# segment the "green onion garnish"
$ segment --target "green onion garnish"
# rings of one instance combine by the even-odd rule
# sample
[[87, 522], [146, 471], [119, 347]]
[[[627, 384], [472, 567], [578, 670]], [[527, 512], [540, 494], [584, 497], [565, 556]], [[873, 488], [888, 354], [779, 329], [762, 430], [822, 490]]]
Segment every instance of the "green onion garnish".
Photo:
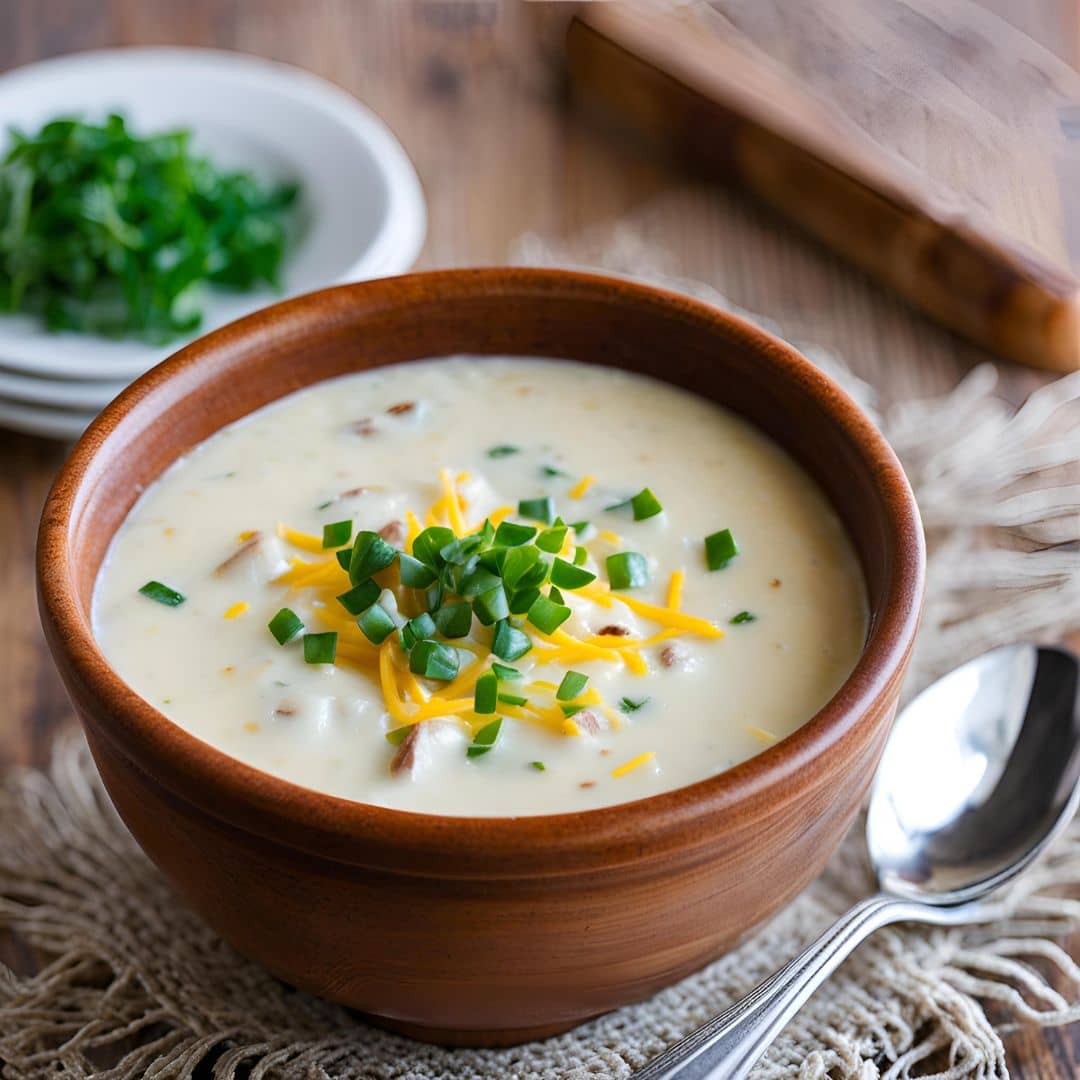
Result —
[[375, 532], [362, 531], [357, 533], [352, 550], [349, 568], [350, 579], [355, 585], [370, 578], [376, 573], [391, 565], [399, 553]]
[[352, 548], [339, 549], [335, 552], [335, 556], [339, 564], [347, 573], [349, 572], [352, 558]]
[[328, 549], [341, 547], [349, 543], [352, 535], [352, 520], [344, 520], [323, 525], [323, 531], [322, 548]]
[[497, 623], [492, 645], [492, 652], [501, 659], [508, 662], [513, 662], [527, 653], [532, 647], [532, 642], [525, 633], [511, 625], [507, 618]]
[[482, 625], [489, 626], [508, 617], [510, 613], [510, 609], [508, 601], [503, 585], [500, 581], [492, 588], [476, 596], [473, 602], [473, 612]]
[[607, 556], [606, 567], [610, 584], [613, 589], [628, 589], [639, 588], [647, 585], [650, 579], [648, 564], [644, 556], [635, 552], [622, 552]]
[[522, 696], [506, 693], [498, 693], [498, 700], [499, 702], [513, 706], [523, 706], [528, 703], [528, 699]]
[[510, 613], [516, 615], [525, 615], [540, 594], [539, 588], [533, 587], [515, 589], [508, 598]]
[[357, 621], [359, 628], [372, 643], [377, 645], [382, 643], [388, 635], [396, 629], [395, 623], [387, 611], [380, 604], [374, 604], [362, 613]]
[[410, 620], [401, 627], [400, 634], [402, 647], [407, 651], [411, 650], [418, 642], [434, 637], [436, 630], [436, 624], [431, 615], [426, 612]]
[[518, 507], [518, 514], [527, 519], [540, 521], [548, 525], [552, 524], [555, 518], [554, 501], [549, 495], [532, 499], [520, 500]]
[[546, 771], [546, 765], [541, 761], [530, 761], [530, 767], [535, 770], [541, 772]]
[[400, 578], [402, 585], [411, 588], [427, 588], [435, 579], [435, 571], [416, 558], [401, 551], [398, 557]]
[[183, 594], [155, 580], [150, 580], [137, 591], [147, 597], [167, 606], [176, 607], [184, 603], [186, 598]]
[[731, 625], [736, 625], [753, 622], [757, 620], [757, 616], [751, 612], [743, 610], [729, 620]]
[[623, 697], [620, 701], [618, 706], [621, 711], [628, 714], [636, 711], [642, 708], [650, 700], [647, 696], [636, 700], [628, 697]]
[[536, 540], [536, 545], [545, 552], [552, 554], [559, 552], [564, 544], [568, 526], [557, 520], [555, 526], [542, 531]]
[[336, 597], [346, 611], [355, 616], [360, 614], [376, 602], [381, 592], [380, 586], [371, 580], [363, 582], [342, 594]]
[[661, 513], [663, 508], [659, 501], [647, 486], [630, 500], [633, 511], [634, 520], [638, 521], [648, 519]]
[[498, 677], [490, 671], [480, 676], [477, 681], [474, 694], [474, 712], [483, 715], [495, 713], [498, 696]]
[[475, 735], [472, 743], [467, 750], [467, 756], [472, 757], [482, 756], [490, 751], [496, 743], [500, 732], [502, 721], [501, 716], [484, 727]]
[[280, 645], [284, 645], [296, 637], [304, 628], [304, 623], [297, 614], [288, 608], [281, 608], [268, 624], [268, 628]]
[[514, 455], [520, 453], [520, 448], [513, 445], [499, 445], [490, 448], [487, 452], [487, 458], [496, 459]]
[[338, 636], [337, 632], [331, 631], [315, 634], [305, 634], [303, 640], [304, 662], [311, 664], [331, 664], [335, 661]]
[[706, 537], [704, 542], [705, 548], [706, 560], [709, 570], [714, 571], [726, 567], [739, 553], [739, 548], [730, 530], [724, 529]]
[[547, 477], [553, 478], [558, 477], [564, 477], [568, 475], [565, 471], [550, 465], [541, 465], [541, 472]]
[[551, 582], [557, 587], [570, 590], [579, 589], [596, 579], [595, 574], [578, 566], [567, 562], [560, 558], [556, 558], [553, 563], [550, 578]]
[[565, 605], [564, 597], [558, 587], [553, 584], [549, 587], [548, 596], [554, 603], [561, 605]]
[[501, 587], [502, 582], [500, 576], [481, 566], [477, 567], [464, 576], [458, 593], [465, 597], [478, 596], [497, 587]]
[[414, 674], [442, 681], [449, 681], [455, 678], [459, 671], [460, 660], [456, 649], [441, 643], [429, 640], [423, 640], [416, 643], [409, 655], [410, 671]]
[[568, 718], [572, 717], [585, 709], [585, 706], [580, 704], [561, 704], [560, 707], [564, 715]]
[[462, 601], [444, 606], [435, 611], [433, 617], [435, 625], [440, 633], [447, 638], [458, 638], [466, 636], [470, 631], [472, 623], [472, 607], [466, 602]]
[[570, 701], [577, 697], [583, 692], [589, 681], [589, 677], [583, 673], [572, 671], [567, 671], [562, 680], [556, 693], [556, 699], [560, 701]]
[[497, 677], [501, 681], [511, 681], [523, 678], [521, 672], [514, 668], [496, 662], [492, 662], [491, 670]]
[[529, 622], [545, 633], [550, 634], [569, 618], [572, 613], [569, 607], [558, 603], [545, 596], [539, 595], [529, 609], [527, 616]]
[[496, 545], [507, 547], [515, 547], [529, 542], [537, 533], [536, 527], [507, 521], [502, 521], [495, 532], [494, 541]]
[[386, 740], [393, 745], [397, 746], [403, 743], [414, 725], [404, 725], [386, 732], [385, 735]]
[[509, 549], [505, 554], [502, 567], [502, 579], [507, 588], [538, 586], [546, 578], [547, 568], [541, 557], [540, 550], [533, 544]]
[[453, 542], [455, 538], [453, 531], [448, 528], [440, 526], [432, 526], [423, 530], [414, 540], [412, 556], [430, 568], [436, 570], [440, 569], [444, 561], [440, 553], [442, 549]]
[[573, 564], [579, 567], [584, 565], [588, 558], [588, 550], [583, 546], [580, 545], [575, 547], [573, 559]]

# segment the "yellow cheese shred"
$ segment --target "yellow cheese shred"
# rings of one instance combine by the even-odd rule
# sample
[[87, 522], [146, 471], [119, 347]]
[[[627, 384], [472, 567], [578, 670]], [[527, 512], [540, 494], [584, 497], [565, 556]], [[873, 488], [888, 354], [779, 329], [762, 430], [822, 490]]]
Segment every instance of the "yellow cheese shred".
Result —
[[778, 740], [778, 736], [760, 727], [752, 725], [747, 725], [746, 730], [762, 743], [765, 745], [771, 745]]
[[279, 522], [276, 528], [277, 535], [295, 547], [313, 553], [322, 554], [324, 550], [321, 537], [294, 530]]
[[624, 776], [645, 764], [655, 758], [655, 752], [650, 751], [638, 755], [611, 771], [611, 777], [618, 778]]
[[595, 477], [591, 475], [586, 475], [576, 484], [569, 490], [569, 498], [576, 500], [581, 499], [589, 490], [595, 482]]
[[415, 514], [410, 509], [405, 514], [407, 526], [406, 548], [410, 554], [413, 549], [413, 545], [422, 528]]
[[674, 611], [678, 611], [681, 606], [682, 597], [685, 580], [685, 573], [682, 569], [674, 571], [671, 575], [668, 589], [667, 600], [667, 604], [668, 608]]
[[457, 491], [455, 480], [449, 469], [443, 468], [439, 472], [443, 495], [443, 503], [451, 527], [457, 536], [462, 536], [466, 531], [466, 525], [461, 511], [460, 498]]
[[605, 595], [623, 604], [632, 610], [660, 624], [709, 638], [722, 638], [725, 632], [707, 620], [659, 606], [622, 593], [612, 593], [608, 586], [597, 583], [592, 583], [578, 590], [578, 594], [594, 599]]
[[249, 609], [250, 605], [246, 602], [241, 601], [233, 604], [223, 613], [223, 617], [230, 620], [239, 617]]

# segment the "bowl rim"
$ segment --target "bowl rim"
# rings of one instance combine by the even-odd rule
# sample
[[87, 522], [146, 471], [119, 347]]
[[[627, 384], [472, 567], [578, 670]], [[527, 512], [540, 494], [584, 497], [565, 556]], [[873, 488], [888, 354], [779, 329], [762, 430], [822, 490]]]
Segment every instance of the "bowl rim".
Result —
[[[101, 413], [73, 449], [54, 482], [43, 511], [37, 546], [37, 579], [41, 617], [52, 651], [62, 655], [66, 682], [97, 707], [83, 722], [191, 807], [270, 841], [345, 863], [417, 873], [497, 877], [567, 873], [656, 858], [669, 851], [701, 847], [715, 837], [708, 824], [735, 830], [768, 816], [813, 785], [836, 782], [820, 765], [836, 744], [856, 737], [860, 722], [894, 692], [910, 654], [919, 620], [925, 575], [924, 537], [913, 493], [892, 448], [855, 402], [795, 349], [752, 323], [688, 296], [622, 278], [560, 269], [494, 267], [423, 272], [321, 290], [262, 309], [192, 342], [134, 382]], [[359, 802], [306, 788], [241, 762], [186, 731], [130, 689], [104, 658], [79, 602], [72, 545], [82, 517], [74, 513], [83, 488], [94, 484], [97, 458], [117, 429], [158, 387], [180, 375], [193, 387], [192, 370], [212, 366], [219, 351], [295, 324], [317, 329], [370, 293], [369, 311], [437, 295], [441, 301], [485, 294], [536, 299], [567, 293], [649, 308], [703, 325], [707, 331], [769, 355], [806, 389], [871, 469], [892, 546], [893, 561], [884, 599], [855, 668], [830, 701], [791, 734], [742, 763], [695, 783], [633, 801], [580, 811], [512, 817], [467, 817], [410, 812]]]

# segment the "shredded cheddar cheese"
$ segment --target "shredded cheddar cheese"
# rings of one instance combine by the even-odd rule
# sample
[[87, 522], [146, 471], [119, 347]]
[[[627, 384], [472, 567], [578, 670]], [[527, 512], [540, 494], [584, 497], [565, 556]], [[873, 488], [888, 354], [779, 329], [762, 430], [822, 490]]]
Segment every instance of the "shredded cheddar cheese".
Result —
[[237, 618], [248, 610], [250, 605], [246, 602], [241, 601], [233, 604], [223, 613], [223, 618], [230, 620]]
[[626, 775], [644, 765], [655, 758], [655, 752], [650, 751], [640, 754], [614, 769], [611, 773], [611, 777], [618, 778]]
[[752, 725], [747, 725], [746, 730], [765, 745], [771, 745], [777, 741], [779, 737], [760, 727]]
[[673, 572], [670, 579], [667, 597], [667, 605], [669, 609], [676, 611], [680, 609], [685, 578], [685, 572], [681, 569]]
[[576, 500], [582, 499], [595, 482], [595, 477], [591, 475], [586, 475], [575, 485], [569, 490], [569, 498]]

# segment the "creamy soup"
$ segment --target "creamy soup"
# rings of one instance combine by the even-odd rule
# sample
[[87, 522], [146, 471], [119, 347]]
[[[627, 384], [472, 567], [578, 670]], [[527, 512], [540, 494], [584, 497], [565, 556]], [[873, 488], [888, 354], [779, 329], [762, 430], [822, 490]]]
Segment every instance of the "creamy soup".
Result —
[[399, 365], [327, 381], [278, 401], [215, 434], [169, 468], [138, 500], [114, 539], [96, 586], [93, 619], [99, 644], [120, 675], [144, 698], [187, 731], [246, 763], [305, 786], [354, 800], [420, 812], [483, 816], [566, 812], [628, 801], [697, 782], [748, 758], [797, 729], [832, 696], [857, 662], [868, 622], [863, 582], [851, 544], [824, 497], [800, 467], [749, 423], [699, 397], [643, 376], [562, 361], [462, 357]]

